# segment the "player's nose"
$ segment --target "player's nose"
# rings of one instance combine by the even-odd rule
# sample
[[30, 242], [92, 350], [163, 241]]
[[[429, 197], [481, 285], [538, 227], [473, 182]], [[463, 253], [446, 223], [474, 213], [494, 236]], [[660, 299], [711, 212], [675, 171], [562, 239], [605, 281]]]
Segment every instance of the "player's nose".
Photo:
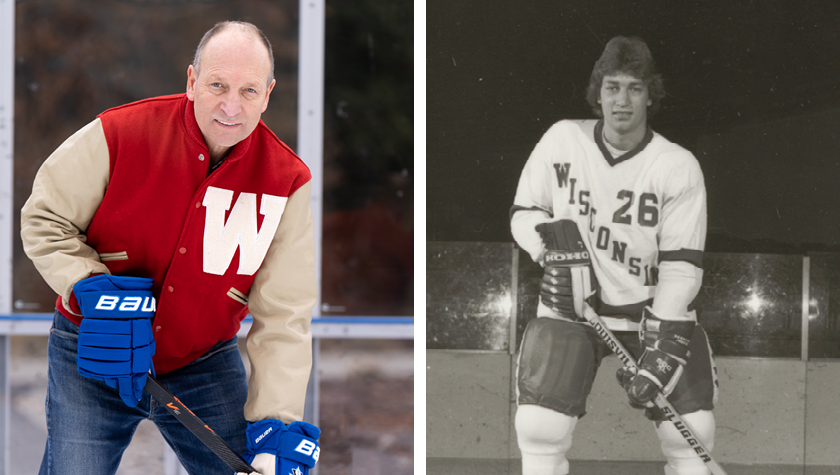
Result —
[[629, 92], [626, 88], [622, 88], [619, 92], [616, 103], [623, 106], [625, 105], [629, 105], [630, 101], [629, 96]]

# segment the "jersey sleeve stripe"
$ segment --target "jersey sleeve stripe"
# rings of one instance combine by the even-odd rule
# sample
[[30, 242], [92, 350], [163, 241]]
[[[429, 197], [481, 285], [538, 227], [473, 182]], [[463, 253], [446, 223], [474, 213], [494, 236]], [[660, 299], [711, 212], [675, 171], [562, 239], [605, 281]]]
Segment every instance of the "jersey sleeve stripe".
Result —
[[[519, 211], [541, 211], [548, 212], [544, 209], [537, 206], [529, 207], [528, 208], [521, 206], [517, 205], [513, 205], [510, 210], [509, 218], [512, 220], [515, 213]], [[553, 215], [549, 212], [549, 215]]]
[[701, 269], [702, 269], [703, 251], [688, 249], [682, 249], [674, 251], [660, 251], [659, 256], [659, 262], [668, 261], [685, 261]]

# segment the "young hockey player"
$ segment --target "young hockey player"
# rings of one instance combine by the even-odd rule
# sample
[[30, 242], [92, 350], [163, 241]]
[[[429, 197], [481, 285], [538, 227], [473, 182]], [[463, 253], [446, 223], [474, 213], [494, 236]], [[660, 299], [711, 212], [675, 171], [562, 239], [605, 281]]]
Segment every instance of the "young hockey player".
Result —
[[663, 392], [711, 451], [716, 426], [712, 412], [718, 386], [708, 340], [690, 305], [701, 287], [703, 254], [706, 230], [706, 197], [702, 172], [693, 154], [649, 129], [646, 119], [658, 111], [664, 91], [648, 46], [638, 38], [614, 37], [594, 66], [586, 98], [600, 120], [563, 120], [553, 125], [536, 145], [522, 171], [511, 212], [511, 231], [518, 245], [545, 268], [537, 314], [524, 331], [517, 371], [518, 403], [515, 425], [523, 460], [523, 475], [568, 475], [570, 462], [566, 459], [577, 420], [585, 414], [586, 401], [601, 359], [611, 351], [588, 323], [582, 323], [581, 310], [587, 304], [597, 312], [639, 362], [639, 372], [621, 368], [617, 375], [633, 407], [642, 408], [653, 422], [667, 461], [666, 475], [705, 475], [710, 471], [672, 424], [651, 402], [659, 390]]
[[[313, 226], [309, 204], [310, 174], [303, 162], [260, 121], [274, 86], [272, 49], [265, 35], [251, 23], [223, 22], [206, 32], [187, 71], [186, 94], [158, 97], [107, 110], [64, 142], [41, 166], [21, 215], [24, 250], [59, 297], [49, 344], [49, 380], [46, 406], [48, 437], [40, 474], [114, 474], [140, 420], [153, 420], [190, 474], [231, 474], [231, 470], [143, 389], [149, 370], [220, 436], [264, 475], [306, 473], [318, 458], [318, 428], [301, 421], [311, 364], [311, 311], [316, 299]], [[246, 341], [252, 371], [248, 382], [235, 339], [242, 319], [250, 312], [255, 321]]]

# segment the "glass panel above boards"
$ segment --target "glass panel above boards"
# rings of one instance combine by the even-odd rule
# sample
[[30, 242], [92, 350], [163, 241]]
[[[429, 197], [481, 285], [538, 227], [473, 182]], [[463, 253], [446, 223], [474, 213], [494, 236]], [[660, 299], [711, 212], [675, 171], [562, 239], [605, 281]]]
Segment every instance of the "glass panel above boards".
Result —
[[[704, 272], [703, 285], [694, 303], [699, 321], [707, 331], [714, 353], [718, 356], [790, 358], [802, 358], [803, 271], [807, 270], [809, 278], [809, 358], [840, 358], [840, 332], [838, 292], [831, 291], [840, 287], [840, 254], [815, 253], [806, 258], [801, 255], [706, 253], [703, 260]], [[466, 242], [431, 242], [427, 243], [427, 349], [488, 350], [505, 351], [518, 350], [524, 328], [536, 314], [542, 270], [528, 255], [510, 243]]]

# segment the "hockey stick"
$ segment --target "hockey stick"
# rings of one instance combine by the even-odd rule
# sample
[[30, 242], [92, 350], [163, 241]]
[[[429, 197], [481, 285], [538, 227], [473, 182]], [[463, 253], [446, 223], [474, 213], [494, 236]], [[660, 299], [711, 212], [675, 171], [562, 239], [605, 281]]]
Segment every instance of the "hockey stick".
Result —
[[[658, 408], [662, 411], [667, 419], [672, 422], [680, 433], [710, 470], [713, 475], [727, 475], [722, 467], [712, 458], [710, 453], [690, 426], [676, 411], [674, 407], [661, 392], [657, 392], [654, 402]], [[606, 326], [603, 321], [591, 307], [584, 303], [583, 308], [583, 316], [591, 325], [608, 346], [627, 367], [637, 368], [637, 363], [616, 337]]]
[[152, 375], [148, 373], [145, 389], [156, 399], [180, 422], [195, 435], [216, 455], [235, 472], [243, 472], [249, 474], [257, 471], [237, 453], [219, 436], [176, 397], [159, 383]]

